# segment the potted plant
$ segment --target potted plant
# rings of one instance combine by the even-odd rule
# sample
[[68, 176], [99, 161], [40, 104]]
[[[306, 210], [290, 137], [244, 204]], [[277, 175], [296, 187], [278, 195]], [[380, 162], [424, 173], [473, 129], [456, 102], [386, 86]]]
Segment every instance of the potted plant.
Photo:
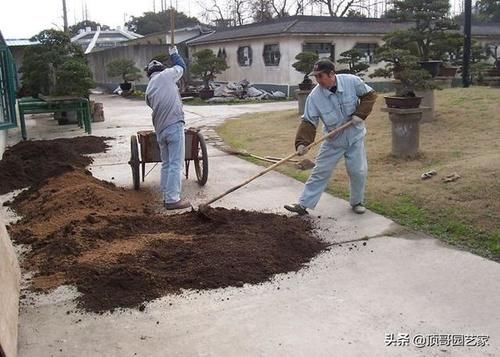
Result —
[[393, 3], [393, 9], [390, 10], [388, 16], [401, 21], [413, 21], [415, 26], [406, 30], [396, 31], [386, 36], [385, 41], [392, 43], [393, 48], [406, 49], [419, 58], [418, 64], [424, 69], [427, 70], [432, 77], [438, 76], [442, 61], [439, 57], [434, 57], [435, 53], [435, 46], [439, 43], [444, 44], [450, 35], [451, 31], [460, 29], [458, 25], [448, 15], [450, 8], [450, 4], [448, 0], [436, 0], [431, 3], [427, 0], [395, 0]]
[[298, 84], [300, 90], [306, 90], [304, 91], [311, 90], [314, 86], [313, 81], [309, 77], [309, 75], [312, 71], [315, 62], [318, 61], [319, 57], [316, 53], [310, 52], [302, 52], [297, 54], [295, 58], [298, 61], [292, 64], [293, 68], [304, 75], [303, 81]]
[[199, 95], [201, 99], [211, 99], [214, 95], [214, 91], [210, 87], [210, 82], [216, 78], [216, 74], [219, 74], [229, 68], [224, 57], [217, 57], [215, 53], [210, 49], [204, 49], [193, 54], [194, 63], [192, 64], [190, 69], [192, 74], [200, 76], [203, 82], [203, 88], [200, 92]]
[[[22, 84], [23, 92], [28, 95], [36, 97], [40, 94], [47, 95], [56, 95], [57, 87], [63, 84], [56, 81], [61, 67], [69, 61], [73, 63], [77, 61], [88, 69], [87, 63], [81, 46], [71, 42], [69, 35], [64, 32], [50, 29], [42, 31], [31, 39], [39, 42], [38, 46], [28, 46], [24, 52], [23, 63], [19, 70], [22, 75]], [[78, 71], [72, 74], [69, 72], [65, 74], [64, 81], [73, 82], [79, 80], [82, 73]], [[84, 89], [83, 93], [87, 96], [88, 94]]]
[[[344, 52], [340, 54], [341, 58], [337, 62], [343, 64], [348, 64], [348, 69], [346, 73], [354, 74], [358, 76], [362, 77], [364, 72], [369, 68], [369, 64], [365, 62], [362, 62], [363, 54], [360, 50], [354, 48]], [[341, 71], [337, 71], [337, 73], [341, 73]]]
[[119, 84], [122, 91], [127, 92], [132, 88], [131, 82], [138, 80], [142, 77], [140, 69], [136, 67], [134, 61], [126, 59], [117, 59], [107, 64], [107, 73], [109, 77], [114, 78], [120, 77], [123, 82]]
[[431, 46], [431, 57], [441, 60], [437, 75], [439, 77], [443, 77], [454, 78], [459, 68], [458, 66], [453, 65], [453, 62], [456, 57], [458, 52], [460, 52], [463, 45], [463, 36], [457, 32], [448, 32], [441, 37], [435, 39]]
[[94, 83], [92, 77], [92, 73], [87, 64], [81, 60], [70, 58], [63, 63], [56, 71], [56, 85], [55, 94], [63, 96], [76, 96], [88, 98], [89, 96], [89, 89], [93, 87]]
[[385, 68], [379, 68], [369, 75], [370, 78], [378, 77], [393, 78], [397, 79], [401, 84], [398, 88], [394, 96], [384, 96], [387, 107], [407, 109], [410, 108], [419, 108], [422, 98], [415, 95], [415, 90], [432, 89], [436, 87], [431, 80], [431, 75], [425, 70], [420, 67], [418, 62], [418, 58], [406, 50], [394, 49], [388, 48], [384, 44], [377, 53], [376, 57], [377, 61], [383, 61], [387, 62]]
[[[79, 45], [72, 43], [68, 34], [64, 32], [52, 29], [43, 31], [34, 37], [40, 44], [36, 46], [29, 46], [24, 53], [23, 64], [19, 70], [23, 74], [22, 79], [23, 91], [27, 94], [38, 97], [39, 94], [54, 96], [76, 96], [89, 98], [89, 89], [93, 87], [92, 74], [89, 68], [82, 49]], [[67, 112], [55, 112], [54, 117], [61, 124], [77, 122], [76, 112], [71, 111]]]

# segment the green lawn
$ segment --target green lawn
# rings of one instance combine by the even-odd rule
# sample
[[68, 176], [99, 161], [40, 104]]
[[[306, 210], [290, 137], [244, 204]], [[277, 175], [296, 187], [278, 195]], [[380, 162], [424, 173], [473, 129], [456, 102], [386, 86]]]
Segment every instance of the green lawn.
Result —
[[[500, 89], [481, 87], [472, 87], [467, 89], [457, 88], [436, 91], [436, 122], [422, 124], [420, 142], [421, 154], [418, 160], [401, 160], [390, 156], [391, 140], [390, 123], [386, 114], [379, 111], [384, 102], [381, 94], [372, 114], [367, 120], [368, 133], [366, 139], [369, 164], [369, 173], [366, 196], [366, 206], [372, 210], [388, 217], [405, 226], [431, 234], [445, 241], [500, 262]], [[235, 120], [228, 121], [218, 128], [218, 133], [230, 146], [262, 156], [270, 155], [283, 157], [293, 151], [293, 140], [300, 120], [296, 110], [245, 115]], [[335, 171], [327, 191], [341, 198], [348, 198], [348, 182], [344, 166], [341, 162]], [[310, 172], [297, 170], [291, 165], [286, 165], [278, 170], [303, 182], [307, 179]], [[463, 178], [455, 182], [446, 184], [440, 178], [455, 172]], [[438, 176], [422, 182], [419, 175], [431, 169], [437, 170]], [[309, 158], [314, 159], [314, 153], [310, 153]]]

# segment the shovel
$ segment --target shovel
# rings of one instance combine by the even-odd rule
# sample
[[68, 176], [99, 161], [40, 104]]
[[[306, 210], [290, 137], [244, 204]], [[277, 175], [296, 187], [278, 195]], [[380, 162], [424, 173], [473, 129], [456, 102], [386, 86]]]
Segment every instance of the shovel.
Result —
[[[298, 151], [297, 151], [268, 167], [264, 170], [236, 186], [215, 197], [204, 203], [199, 205], [198, 209], [199, 213], [200, 213], [208, 218], [207, 213], [209, 205], [219, 200], [229, 194], [246, 185], [261, 176], [281, 165], [285, 163], [291, 159], [299, 155]], [[352, 125], [352, 121], [348, 121], [348, 122], [337, 128], [331, 131], [327, 134], [312, 143], [306, 147], [308, 151], [309, 150], [327, 139], [332, 137], [338, 133]]]

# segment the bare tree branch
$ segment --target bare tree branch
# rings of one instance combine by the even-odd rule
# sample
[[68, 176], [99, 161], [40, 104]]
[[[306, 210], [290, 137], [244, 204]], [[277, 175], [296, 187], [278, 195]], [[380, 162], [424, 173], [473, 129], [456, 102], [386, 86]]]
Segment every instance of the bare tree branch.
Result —
[[353, 4], [355, 0], [350, 0], [346, 5], [344, 8], [344, 9], [339, 16], [339, 17], [343, 17], [351, 7]]
[[346, 16], [349, 12], [349, 10], [358, 9], [368, 10], [377, 6], [384, 1], [379, 1], [372, 4], [367, 5], [366, 6], [362, 0], [342, 0], [338, 1], [334, 0], [311, 0], [309, 4], [321, 4], [326, 6], [331, 17], [342, 17]]
[[245, 21], [246, 17], [246, 10], [247, 10], [245, 5], [247, 1], [241, 0], [232, 0], [232, 4], [231, 4], [234, 20], [237, 25], [243, 25]]
[[[273, 9], [275, 13], [276, 17], [284, 17], [289, 15], [289, 12], [292, 6], [293, 6], [293, 2], [289, 4], [287, 0], [270, 0], [270, 4]], [[289, 5], [290, 6], [287, 6], [287, 2]]]

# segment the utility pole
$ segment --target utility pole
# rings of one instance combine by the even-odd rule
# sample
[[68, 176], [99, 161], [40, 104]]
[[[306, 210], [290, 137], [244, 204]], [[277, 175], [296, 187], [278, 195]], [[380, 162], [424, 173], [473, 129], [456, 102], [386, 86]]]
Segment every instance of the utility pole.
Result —
[[68, 33], [68, 22], [67, 13], [66, 0], [64, 0], [62, 1], [63, 7], [63, 12], [64, 28], [64, 32]]
[[470, 83], [470, 67], [471, 45], [471, 24], [472, 0], [465, 0], [464, 15], [465, 15], [464, 28], [464, 40], [463, 63], [462, 77], [463, 83], [463, 87], [465, 88], [469, 87]]

